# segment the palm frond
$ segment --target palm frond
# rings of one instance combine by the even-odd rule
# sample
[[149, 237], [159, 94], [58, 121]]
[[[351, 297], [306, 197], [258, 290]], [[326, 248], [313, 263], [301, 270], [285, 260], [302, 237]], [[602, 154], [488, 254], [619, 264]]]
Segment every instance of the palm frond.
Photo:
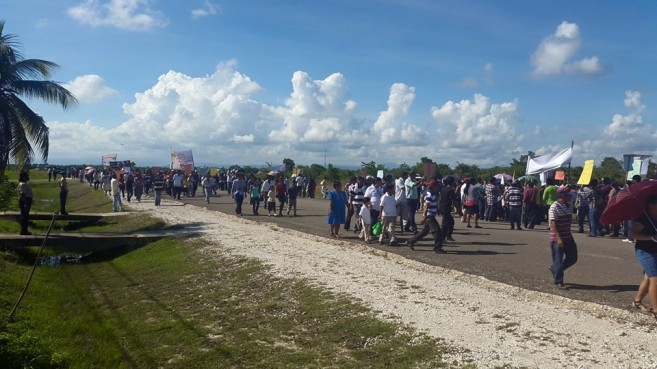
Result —
[[27, 59], [16, 62], [14, 65], [15, 70], [15, 74], [22, 79], [30, 79], [34, 78], [36, 79], [49, 78], [54, 70], [59, 67], [56, 63], [44, 60], [36, 59]]
[[30, 98], [37, 98], [50, 103], [57, 103], [65, 109], [77, 104], [77, 100], [73, 94], [57, 82], [48, 81], [26, 80], [22, 80], [14, 82], [13, 86], [17, 94]]

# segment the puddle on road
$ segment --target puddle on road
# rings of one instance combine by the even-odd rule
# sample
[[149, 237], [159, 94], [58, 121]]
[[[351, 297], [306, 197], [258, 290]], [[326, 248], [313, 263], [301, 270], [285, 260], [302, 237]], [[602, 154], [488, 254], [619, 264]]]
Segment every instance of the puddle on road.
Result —
[[55, 266], [71, 264], [80, 264], [82, 261], [82, 255], [67, 255], [63, 256], [56, 256], [45, 258], [43, 258], [39, 261], [39, 265], [51, 266]]

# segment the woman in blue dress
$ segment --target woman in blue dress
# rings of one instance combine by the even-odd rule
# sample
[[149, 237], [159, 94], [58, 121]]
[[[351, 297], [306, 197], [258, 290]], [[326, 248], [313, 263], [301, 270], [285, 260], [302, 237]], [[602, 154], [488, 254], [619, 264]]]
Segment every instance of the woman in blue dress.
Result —
[[339, 238], [338, 231], [339, 233], [340, 228], [345, 222], [346, 215], [347, 197], [346, 193], [342, 189], [341, 182], [336, 180], [333, 184], [334, 190], [329, 193], [329, 198], [330, 202], [327, 222], [330, 226], [330, 230], [329, 233], [331, 237]]

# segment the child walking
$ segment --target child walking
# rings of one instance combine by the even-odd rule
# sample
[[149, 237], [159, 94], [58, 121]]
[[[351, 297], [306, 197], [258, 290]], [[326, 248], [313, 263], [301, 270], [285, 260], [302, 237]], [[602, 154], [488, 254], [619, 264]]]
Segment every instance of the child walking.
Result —
[[258, 210], [259, 210], [260, 200], [260, 189], [259, 184], [255, 183], [251, 185], [250, 197], [250, 201], [252, 205], [253, 211], [253, 215], [259, 215]]
[[272, 211], [275, 216], [276, 212], [276, 194], [275, 190], [273, 186], [272, 185], [267, 193], [267, 204], [268, 216], [272, 216]]
[[361, 227], [359, 238], [363, 240], [367, 243], [371, 243], [371, 226], [372, 222], [371, 215], [371, 206], [372, 206], [370, 197], [364, 197], [363, 201], [363, 205], [360, 210], [359, 215], [359, 220]]

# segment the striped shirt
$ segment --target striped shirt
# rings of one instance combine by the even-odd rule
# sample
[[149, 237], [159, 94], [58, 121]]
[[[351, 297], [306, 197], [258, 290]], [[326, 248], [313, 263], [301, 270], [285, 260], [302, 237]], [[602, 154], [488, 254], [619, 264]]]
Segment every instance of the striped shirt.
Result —
[[522, 205], [522, 196], [523, 192], [522, 188], [518, 187], [513, 187], [513, 186], [508, 188], [505, 195], [505, 199], [508, 205], [508, 206], [515, 207], [521, 207]]
[[[559, 201], [555, 201], [549, 208], [548, 215], [549, 222], [555, 221], [556, 225], [556, 230], [564, 243], [575, 242], [571, 232], [572, 214], [572, 206], [568, 203], [563, 203]], [[550, 227], [550, 242], [556, 242], [558, 237]]]
[[489, 183], [485, 185], [486, 204], [489, 205], [493, 205], [496, 201], [497, 203], [497, 199], [499, 196], [499, 189], [495, 184]]
[[594, 194], [592, 190], [587, 186], [586, 186], [579, 190], [577, 194], [577, 201], [579, 202], [579, 206], [582, 207], [589, 207], [590, 204], [593, 199]]
[[425, 208], [426, 206], [427, 212], [427, 217], [435, 217], [437, 214], [437, 196], [431, 191], [426, 191], [424, 198]]
[[351, 203], [356, 206], [362, 206], [364, 202], [364, 194], [366, 189], [364, 185], [359, 186], [358, 184], [354, 184], [349, 187], [349, 192], [351, 199]]

